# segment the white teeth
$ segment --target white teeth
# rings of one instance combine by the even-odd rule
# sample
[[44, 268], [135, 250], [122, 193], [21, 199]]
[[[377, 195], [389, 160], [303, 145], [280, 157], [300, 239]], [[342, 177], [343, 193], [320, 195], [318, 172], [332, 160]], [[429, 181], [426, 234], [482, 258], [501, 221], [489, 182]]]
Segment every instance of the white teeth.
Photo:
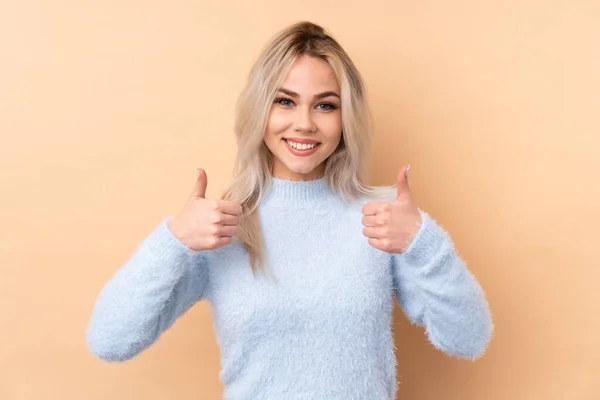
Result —
[[291, 142], [293, 141], [286, 140], [287, 143], [292, 147], [299, 150], [305, 150], [314, 148], [317, 144], [316, 143], [310, 144], [302, 143], [304, 144], [299, 143]]

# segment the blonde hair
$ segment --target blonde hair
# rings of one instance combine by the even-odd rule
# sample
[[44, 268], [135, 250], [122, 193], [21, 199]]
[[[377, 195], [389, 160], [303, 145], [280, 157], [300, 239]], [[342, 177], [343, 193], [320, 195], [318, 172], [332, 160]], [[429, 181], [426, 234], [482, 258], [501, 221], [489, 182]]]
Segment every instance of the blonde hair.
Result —
[[238, 150], [234, 168], [234, 178], [222, 198], [242, 204], [243, 213], [239, 223], [237, 237], [249, 252], [251, 269], [265, 271], [267, 258], [258, 213], [258, 206], [263, 194], [267, 192], [271, 184], [272, 155], [263, 140], [270, 110], [276, 94], [294, 61], [302, 55], [317, 57], [327, 61], [337, 77], [340, 87], [342, 118], [342, 138], [338, 147], [326, 161], [325, 180], [329, 187], [349, 203], [365, 198], [375, 200], [389, 198], [391, 187], [371, 187], [364, 184], [368, 161], [368, 154], [371, 132], [370, 115], [366, 97], [366, 89], [361, 75], [348, 55], [336, 40], [320, 26], [310, 22], [303, 21], [296, 23], [277, 33], [262, 50], [249, 75], [247, 83], [239, 97], [236, 110], [235, 128]]

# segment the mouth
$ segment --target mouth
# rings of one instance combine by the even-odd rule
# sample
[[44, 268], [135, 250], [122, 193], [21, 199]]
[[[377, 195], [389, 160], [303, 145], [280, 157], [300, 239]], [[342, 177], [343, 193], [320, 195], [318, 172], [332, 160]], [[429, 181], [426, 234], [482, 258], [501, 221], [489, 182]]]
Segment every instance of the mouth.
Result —
[[313, 140], [301, 139], [291, 139], [283, 138], [282, 140], [290, 152], [295, 155], [300, 156], [307, 156], [313, 154], [317, 150], [321, 143]]

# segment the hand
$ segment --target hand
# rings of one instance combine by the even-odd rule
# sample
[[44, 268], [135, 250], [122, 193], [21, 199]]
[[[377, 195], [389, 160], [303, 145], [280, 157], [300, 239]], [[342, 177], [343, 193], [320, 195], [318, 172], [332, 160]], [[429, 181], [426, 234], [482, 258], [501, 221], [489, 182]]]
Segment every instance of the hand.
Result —
[[421, 216], [419, 211], [412, 199], [407, 179], [407, 176], [410, 165], [401, 169], [398, 175], [397, 182], [397, 197], [395, 201], [389, 202], [374, 202], [364, 205], [362, 209], [363, 215], [362, 222], [364, 226], [363, 233], [368, 238], [368, 243], [375, 248], [391, 253], [402, 253], [408, 248], [412, 239], [417, 232], [421, 223]]
[[168, 224], [173, 234], [184, 244], [195, 251], [215, 249], [229, 244], [236, 233], [240, 217], [242, 213], [242, 208], [240, 204], [235, 202], [222, 200], [209, 200], [205, 198], [207, 183], [207, 177], [204, 170], [198, 168], [198, 178], [187, 202], [180, 213]]

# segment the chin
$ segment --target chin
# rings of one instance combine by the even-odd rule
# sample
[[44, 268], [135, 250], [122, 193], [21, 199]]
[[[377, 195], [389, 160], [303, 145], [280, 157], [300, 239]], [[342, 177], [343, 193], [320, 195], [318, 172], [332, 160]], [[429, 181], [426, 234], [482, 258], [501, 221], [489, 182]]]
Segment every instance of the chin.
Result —
[[299, 166], [289, 165], [287, 166], [288, 170], [294, 173], [299, 174], [304, 174], [304, 175], [312, 173], [315, 170], [316, 166], [312, 165], [305, 165]]

